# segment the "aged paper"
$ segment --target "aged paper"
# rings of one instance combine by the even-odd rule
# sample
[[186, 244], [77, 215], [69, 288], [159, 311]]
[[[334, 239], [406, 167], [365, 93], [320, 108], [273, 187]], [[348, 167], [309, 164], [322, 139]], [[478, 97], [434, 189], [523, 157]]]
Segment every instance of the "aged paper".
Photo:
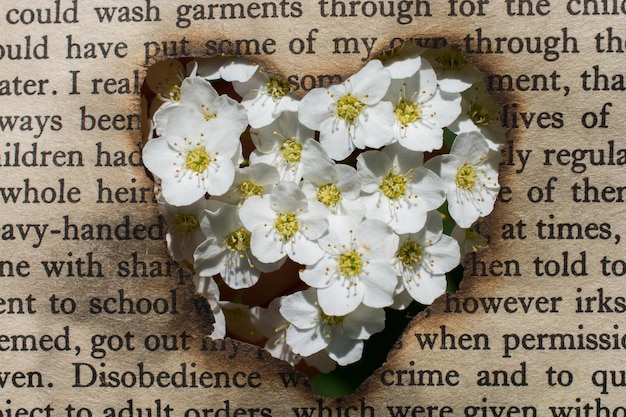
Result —
[[[328, 416], [609, 417], [626, 415], [625, 321], [623, 223], [625, 143], [623, 110], [626, 3], [616, 0], [550, 0], [348, 1], [340, 0], [188, 3], [159, 0], [117, 2], [58, 0], [1, 3], [0, 8], [0, 136], [0, 284], [0, 417], [135, 417]], [[239, 53], [296, 83], [302, 94], [333, 76], [344, 78], [405, 38], [429, 48], [452, 44], [483, 72], [494, 98], [503, 106], [503, 124], [509, 129], [500, 178], [504, 191], [481, 231], [490, 238], [489, 248], [465, 260], [466, 273], [459, 293], [445, 295], [412, 321], [382, 367], [351, 396], [334, 399], [315, 397], [303, 376], [254, 347], [228, 339], [212, 342], [210, 317], [195, 293], [189, 274], [178, 270], [165, 251], [165, 226], [153, 200], [152, 183], [141, 165], [141, 86], [147, 67], [161, 60]], [[114, 233], [105, 236], [90, 232], [109, 224]]]

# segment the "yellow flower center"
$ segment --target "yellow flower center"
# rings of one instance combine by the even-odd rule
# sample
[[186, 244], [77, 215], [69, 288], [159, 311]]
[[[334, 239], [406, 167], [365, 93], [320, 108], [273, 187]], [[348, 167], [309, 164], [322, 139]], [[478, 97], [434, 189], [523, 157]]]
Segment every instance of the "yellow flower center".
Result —
[[421, 245], [409, 239], [399, 248], [396, 257], [407, 267], [411, 269], [413, 265], [417, 265], [421, 264], [423, 254]]
[[281, 148], [281, 154], [284, 159], [289, 163], [294, 164], [300, 161], [302, 150], [302, 145], [297, 142], [294, 137], [290, 139], [286, 140], [283, 144]]
[[[344, 320], [344, 316], [329, 316], [322, 312], [320, 312], [322, 321], [322, 323], [328, 325], [332, 327], [335, 327], [339, 325], [342, 325]], [[331, 335], [327, 335], [328, 338]]]
[[359, 115], [360, 113], [366, 106], [364, 103], [357, 99], [357, 97], [351, 94], [347, 94], [340, 98], [337, 103], [337, 116], [349, 122], [353, 122]]
[[269, 95], [270, 95], [275, 99], [279, 99], [283, 97], [288, 94], [291, 90], [290, 86], [287, 81], [276, 77], [272, 77], [266, 84], [267, 90]]
[[187, 213], [180, 213], [175, 215], [173, 223], [176, 228], [180, 231], [185, 233], [189, 233], [199, 229], [200, 228], [200, 224], [199, 220], [195, 214]]
[[170, 99], [176, 101], [180, 101], [181, 91], [180, 86], [176, 84], [172, 84], [169, 88], [168, 95]]
[[243, 228], [238, 229], [229, 234], [225, 240], [224, 244], [230, 251], [235, 252], [239, 252], [244, 251], [250, 248], [250, 233]]
[[188, 169], [197, 173], [203, 173], [207, 168], [211, 161], [211, 157], [204, 146], [188, 151], [185, 161], [185, 167]]
[[329, 208], [333, 208], [341, 199], [341, 194], [338, 188], [333, 184], [325, 184], [318, 188], [317, 193], [317, 199]]
[[252, 196], [262, 195], [263, 191], [263, 187], [255, 184], [248, 180], [241, 182], [239, 188], [240, 192], [244, 200]]
[[290, 239], [298, 230], [299, 227], [297, 219], [294, 213], [279, 213], [276, 220], [275, 225], [276, 230], [286, 239]]
[[355, 250], [351, 250], [340, 255], [338, 261], [338, 268], [342, 275], [350, 277], [354, 277], [358, 275], [362, 268], [362, 261], [360, 256]]
[[402, 175], [396, 174], [391, 170], [388, 175], [383, 180], [379, 187], [383, 194], [388, 198], [393, 200], [405, 195], [407, 183], [406, 178]]
[[421, 110], [417, 104], [411, 101], [401, 100], [395, 107], [394, 112], [398, 121], [403, 125], [406, 125], [412, 123], [421, 118]]
[[439, 54], [437, 56], [436, 60], [443, 69], [457, 71], [462, 69], [467, 63], [467, 61], [462, 54], [454, 50], [449, 47], [447, 47], [440, 50]]
[[474, 188], [478, 180], [477, 173], [477, 166], [470, 165], [466, 162], [458, 169], [456, 177], [456, 183], [458, 187], [467, 190]]

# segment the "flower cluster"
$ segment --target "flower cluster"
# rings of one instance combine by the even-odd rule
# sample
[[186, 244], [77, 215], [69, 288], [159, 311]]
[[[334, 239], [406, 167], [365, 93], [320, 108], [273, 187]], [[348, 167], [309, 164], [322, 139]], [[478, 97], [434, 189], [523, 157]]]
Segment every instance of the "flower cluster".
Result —
[[[193, 269], [199, 288], [211, 301], [218, 316], [246, 317], [251, 334], [267, 336], [267, 348], [273, 355], [294, 363], [302, 359], [324, 371], [360, 360], [365, 340], [385, 327], [385, 307], [403, 309], [413, 300], [427, 305], [446, 290], [446, 273], [458, 266], [466, 245], [465, 237], [473, 236], [473, 225], [492, 211], [499, 188], [498, 179], [499, 149], [505, 140], [497, 106], [489, 99], [479, 73], [452, 49], [426, 51], [408, 43], [371, 61], [340, 84], [314, 89], [300, 99], [284, 80], [236, 57], [222, 57], [190, 63], [189, 75], [163, 76], [155, 89], [160, 95], [160, 107], [153, 113], [154, 133], [143, 148], [143, 162], [158, 183], [160, 208], [169, 225], [167, 244], [172, 257]], [[264, 275], [270, 276], [278, 289], [295, 263], [300, 291], [286, 291], [265, 307], [224, 304], [214, 279], [230, 292], [256, 286]], [[457, 225], [454, 237], [444, 233], [443, 217]], [[444, 131], [454, 133], [452, 146], [444, 144]], [[167, 67], [182, 73], [182, 64]], [[214, 334], [224, 337], [224, 324]]]

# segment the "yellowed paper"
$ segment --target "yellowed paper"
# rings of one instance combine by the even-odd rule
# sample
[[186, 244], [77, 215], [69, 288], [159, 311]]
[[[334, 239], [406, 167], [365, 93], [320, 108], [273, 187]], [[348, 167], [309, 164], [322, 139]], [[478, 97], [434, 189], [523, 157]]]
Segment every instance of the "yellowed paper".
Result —
[[[0, 237], [0, 417], [63, 417], [420, 416], [447, 417], [554, 416], [597, 417], [624, 416], [626, 382], [623, 277], [626, 271], [622, 241], [625, 163], [622, 54], [626, 37], [626, 5], [621, 1], [475, 0], [423, 1], [293, 1], [188, 3], [157, 0], [110, 2], [56, 0], [3, 3], [0, 7], [0, 129]], [[141, 86], [148, 66], [165, 59], [240, 54], [293, 81], [301, 95], [328, 80], [348, 77], [373, 57], [407, 38], [429, 48], [451, 44], [484, 73], [492, 94], [504, 108], [503, 124], [509, 129], [500, 178], [504, 191], [481, 231], [489, 237], [489, 248], [465, 259], [466, 272], [461, 291], [440, 297], [427, 311], [413, 320], [384, 364], [354, 395], [332, 400], [314, 396], [303, 376], [254, 347], [231, 340], [211, 341], [211, 320], [194, 291], [190, 276], [178, 270], [166, 253], [164, 224], [153, 199], [152, 184], [140, 162]]]

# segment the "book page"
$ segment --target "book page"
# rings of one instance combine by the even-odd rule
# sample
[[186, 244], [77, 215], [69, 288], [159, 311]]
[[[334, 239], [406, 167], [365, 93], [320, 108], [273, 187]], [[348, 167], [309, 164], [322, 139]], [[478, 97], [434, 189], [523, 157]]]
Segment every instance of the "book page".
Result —
[[[618, 1], [480, 0], [416, 1], [252, 1], [230, 2], [40, 0], [0, 4], [0, 97], [0, 240], [0, 417], [59, 417], [425, 416], [434, 417], [623, 416], [626, 384], [623, 277], [626, 273], [623, 246], [624, 163], [623, 68], [626, 4]], [[500, 191], [493, 212], [481, 222], [480, 231], [490, 243], [486, 248], [466, 256], [460, 291], [442, 295], [412, 320], [383, 363], [353, 394], [332, 399], [315, 395], [306, 376], [254, 345], [230, 339], [212, 339], [213, 317], [205, 299], [197, 294], [192, 274], [171, 258], [166, 247], [167, 222], [159, 211], [153, 182], [142, 164], [141, 152], [149, 127], [143, 83], [149, 67], [160, 61], [239, 55], [288, 80], [300, 98], [313, 89], [344, 79], [406, 39], [428, 49], [450, 45], [481, 71], [488, 90], [501, 108], [501, 125], [507, 129], [500, 167]]]

